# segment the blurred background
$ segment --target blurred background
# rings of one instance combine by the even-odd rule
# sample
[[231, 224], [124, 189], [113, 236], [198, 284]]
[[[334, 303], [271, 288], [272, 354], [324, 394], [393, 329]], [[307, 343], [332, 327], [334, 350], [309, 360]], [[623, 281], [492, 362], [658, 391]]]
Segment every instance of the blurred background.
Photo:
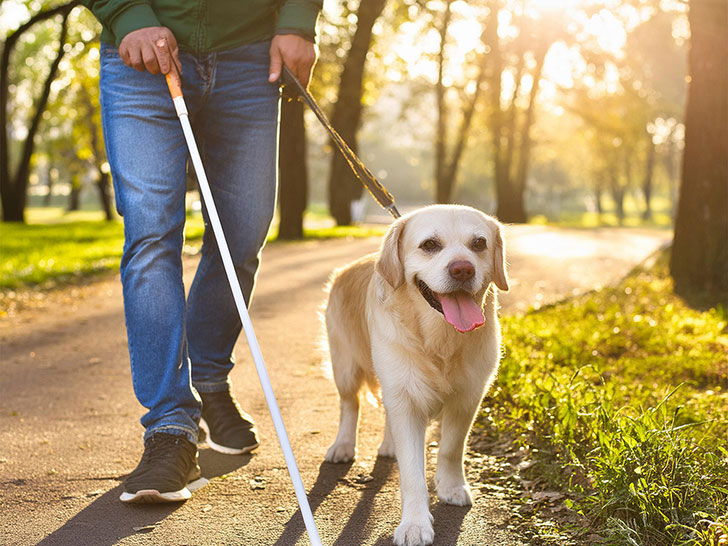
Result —
[[[686, 142], [686, 102], [689, 81], [701, 68], [710, 82], [699, 99], [693, 126], [714, 149], [711, 153], [696, 139], [696, 177], [712, 181], [697, 193], [714, 207], [706, 222], [713, 227], [713, 268], [728, 266], [728, 253], [718, 239], [728, 236], [728, 198], [724, 187], [728, 185], [726, 126], [728, 42], [725, 0], [405, 0], [326, 1], [319, 25], [320, 59], [310, 88], [337, 129], [396, 198], [400, 211], [435, 202], [468, 204], [498, 216], [504, 222], [554, 223], [581, 226], [619, 225], [670, 228], [676, 224]], [[98, 98], [99, 26], [91, 14], [75, 2], [4, 0], [0, 5], [0, 36], [4, 36], [0, 88], [0, 158], [1, 196], [4, 221], [32, 221], [75, 210], [88, 210], [113, 221], [113, 191], [102, 138]], [[388, 220], [364, 191], [313, 116], [298, 102], [284, 102], [282, 109], [279, 238], [303, 238], [305, 222], [338, 226]], [[189, 180], [191, 215], [201, 207]], [[687, 63], [691, 42], [702, 63]], [[695, 206], [689, 224], [697, 223]], [[713, 126], [706, 134], [699, 123]], [[700, 46], [696, 36], [707, 36]]]
[[[497, 381], [478, 416], [471, 439], [484, 494], [509, 497], [518, 507], [502, 527], [519, 529], [528, 544], [648, 546], [715, 546], [728, 544], [728, 174], [728, 0], [325, 0], [319, 27], [320, 58], [310, 89], [336, 128], [395, 197], [400, 212], [433, 203], [464, 203], [494, 214], [506, 224], [513, 275], [512, 296], [530, 310], [511, 307], [502, 313], [504, 356]], [[47, 443], [45, 430], [67, 430], [64, 406], [73, 420], [88, 416], [99, 426], [98, 402], [76, 395], [93, 365], [94, 380], [121, 378], [100, 356], [121, 367], [121, 323], [109, 330], [106, 318], [121, 317], [119, 283], [90, 282], [89, 273], [118, 271], [124, 240], [103, 143], [98, 98], [99, 24], [76, 0], [0, 0], [0, 339], [4, 368], [29, 380], [14, 382], [0, 415], [10, 451], [0, 470], [11, 473], [13, 452], [38, 476], [36, 450], [54, 458], [77, 445], [63, 435], [60, 443], [33, 447], [30, 436]], [[314, 314], [303, 302], [318, 301], [330, 265], [375, 248], [379, 241], [311, 241], [315, 238], [382, 236], [391, 220], [364, 191], [315, 118], [297, 101], [283, 101], [281, 111], [279, 211], [268, 239], [307, 239], [307, 243], [273, 244], [269, 256], [295, 257], [273, 263], [274, 297], [304, 323]], [[94, 511], [61, 508], [54, 500], [84, 482], [52, 470], [45, 479], [27, 478], [22, 472], [2, 478], [9, 505], [20, 507], [9, 521], [25, 522], [37, 499], [47, 508], [53, 528], [72, 511], [63, 533], [96, 532]], [[192, 173], [188, 180], [185, 264], [192, 267], [205, 229]], [[287, 361], [305, 363], [313, 357], [293, 338], [273, 338]], [[646, 241], [673, 241], [626, 275], [620, 263], [644, 259]], [[267, 335], [281, 335], [277, 309], [257, 314]], [[594, 292], [589, 270], [610, 281]], [[552, 304], [542, 297], [550, 290], [571, 298]], [[112, 499], [100, 489], [81, 498]], [[550, 542], [562, 529], [575, 538]], [[81, 465], [84, 477], [101, 464]], [[95, 449], [65, 459], [80, 462]], [[49, 526], [23, 524], [35, 534]], [[116, 523], [128, 531], [133, 524], [121, 517]], [[118, 527], [104, 526], [116, 542]], [[226, 517], [220, 527], [237, 532]], [[95, 480], [85, 491], [107, 486]]]

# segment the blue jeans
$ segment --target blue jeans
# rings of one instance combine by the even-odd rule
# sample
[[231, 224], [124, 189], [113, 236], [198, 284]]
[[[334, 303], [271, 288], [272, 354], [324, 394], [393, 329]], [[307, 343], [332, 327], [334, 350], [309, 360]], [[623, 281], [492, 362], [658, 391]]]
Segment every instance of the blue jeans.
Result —
[[[123, 63], [116, 48], [103, 44], [101, 50], [101, 113], [107, 153], [115, 188], [117, 209], [124, 219], [125, 243], [121, 266], [125, 314], [134, 391], [141, 404], [149, 410], [140, 420], [146, 430], [145, 438], [160, 430], [196, 441], [201, 408], [198, 392], [215, 392], [228, 389], [228, 375], [234, 363], [233, 351], [241, 326], [212, 231], [207, 221], [199, 265], [187, 299], [183, 285], [181, 256], [184, 235], [187, 147], [163, 76], [136, 71]], [[269, 41], [204, 55], [181, 52], [184, 97], [244, 296], [250, 301], [262, 247], [275, 209], [279, 89], [268, 81]]]

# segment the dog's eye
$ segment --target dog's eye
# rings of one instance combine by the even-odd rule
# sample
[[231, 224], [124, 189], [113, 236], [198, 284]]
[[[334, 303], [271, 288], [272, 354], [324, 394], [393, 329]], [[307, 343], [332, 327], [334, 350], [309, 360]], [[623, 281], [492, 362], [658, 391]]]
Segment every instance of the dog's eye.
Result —
[[433, 253], [441, 250], [442, 246], [440, 242], [436, 239], [432, 238], [424, 241], [419, 245], [421, 249], [427, 252]]
[[485, 238], [481, 237], [476, 237], [472, 242], [470, 246], [473, 251], [477, 252], [481, 252], [487, 249], [487, 242]]

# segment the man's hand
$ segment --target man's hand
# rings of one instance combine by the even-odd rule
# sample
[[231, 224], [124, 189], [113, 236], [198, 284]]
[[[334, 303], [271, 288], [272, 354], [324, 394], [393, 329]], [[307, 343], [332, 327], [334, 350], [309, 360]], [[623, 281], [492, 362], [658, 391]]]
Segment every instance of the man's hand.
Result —
[[317, 50], [315, 44], [295, 34], [280, 34], [273, 37], [270, 50], [270, 59], [269, 80], [272, 84], [280, 78], [283, 63], [287, 66], [303, 86], [307, 87], [310, 80], [312, 70], [317, 58]]
[[129, 33], [123, 39], [119, 47], [119, 55], [125, 64], [139, 71], [147, 71], [153, 74], [167, 74], [172, 69], [173, 63], [180, 69], [179, 53], [176, 39], [170, 30], [165, 27], [147, 27]]

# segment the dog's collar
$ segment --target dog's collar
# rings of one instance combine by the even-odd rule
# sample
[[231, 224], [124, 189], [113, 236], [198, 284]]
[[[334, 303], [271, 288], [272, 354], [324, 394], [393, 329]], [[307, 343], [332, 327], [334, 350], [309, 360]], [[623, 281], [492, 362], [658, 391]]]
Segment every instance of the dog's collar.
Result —
[[419, 279], [415, 277], [415, 283], [423, 297], [428, 303], [432, 308], [444, 315], [442, 305], [435, 296], [432, 290], [428, 287], [426, 283]]

